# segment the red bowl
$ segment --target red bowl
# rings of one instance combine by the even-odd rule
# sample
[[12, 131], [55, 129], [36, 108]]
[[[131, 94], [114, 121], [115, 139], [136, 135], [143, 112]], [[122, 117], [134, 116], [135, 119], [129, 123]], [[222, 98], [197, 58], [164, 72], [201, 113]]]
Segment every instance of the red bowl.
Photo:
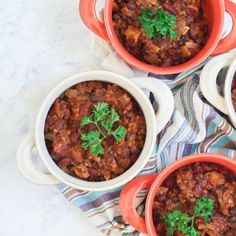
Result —
[[[137, 59], [127, 52], [127, 50], [122, 46], [115, 33], [112, 22], [112, 8], [114, 0], [106, 0], [104, 8], [104, 23], [98, 20], [95, 9], [97, 0], [80, 0], [79, 9], [80, 14], [81, 18], [88, 28], [89, 28], [100, 37], [111, 44], [118, 54], [129, 64], [145, 71], [154, 73], [159, 74], [173, 74], [182, 72], [192, 68], [204, 61], [208, 56], [213, 55], [220, 54], [228, 51], [231, 49], [236, 47], [236, 5], [229, 0], [204, 0], [205, 15], [209, 25], [209, 37], [207, 42], [203, 49], [194, 57], [190, 60], [182, 64], [176, 66], [166, 67], [162, 67], [150, 65], [143, 62]], [[222, 32], [224, 21], [224, 16], [225, 10], [230, 14], [233, 20], [233, 27], [230, 34], [227, 37], [220, 41], [220, 37]]]
[[[212, 154], [198, 154], [186, 157], [178, 161], [166, 168], [159, 174], [154, 174], [142, 176], [138, 177], [131, 181], [125, 186], [120, 195], [120, 200], [119, 202], [121, 214], [126, 221], [139, 231], [145, 234], [152, 236], [157, 236], [157, 234], [154, 226], [152, 212], [154, 199], [157, 191], [162, 184], [168, 176], [178, 169], [182, 167], [193, 163], [200, 162], [208, 162], [217, 164], [230, 170], [236, 175], [236, 162], [226, 157], [220, 155]], [[149, 189], [149, 190], [145, 205], [145, 219], [138, 215], [135, 206], [135, 199], [139, 191], [145, 189]]]

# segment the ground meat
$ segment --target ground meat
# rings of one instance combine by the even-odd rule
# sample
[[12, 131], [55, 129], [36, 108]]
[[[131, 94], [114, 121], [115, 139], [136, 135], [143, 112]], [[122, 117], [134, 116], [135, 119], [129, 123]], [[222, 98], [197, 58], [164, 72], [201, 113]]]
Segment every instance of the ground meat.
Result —
[[[45, 124], [45, 138], [48, 151], [55, 162], [61, 169], [72, 176], [90, 181], [102, 181], [111, 179], [116, 177], [123, 173], [132, 166], [139, 156], [142, 150], [145, 141], [146, 131], [146, 125], [144, 116], [139, 106], [132, 96], [123, 89], [116, 85], [97, 81], [80, 83], [66, 90], [53, 104], [47, 116]], [[104, 155], [99, 156], [92, 155], [89, 151], [82, 148], [81, 135], [86, 132], [93, 131], [97, 128], [93, 124], [83, 127], [79, 124], [83, 117], [91, 115], [94, 105], [101, 102], [107, 102], [109, 106], [114, 108], [121, 118], [118, 123], [126, 128], [126, 134], [123, 141], [117, 143], [115, 139], [111, 136], [105, 139], [102, 143], [104, 150]]]
[[[181, 64], [189, 60], [199, 53], [207, 41], [208, 31], [208, 25], [204, 16], [204, 12], [202, 8], [202, 0], [135, 0], [115, 0], [113, 7], [113, 25], [117, 36], [121, 43], [128, 51], [132, 55], [142, 61], [149, 64], [165, 67]], [[154, 11], [161, 7], [168, 13], [174, 15], [177, 19], [176, 27], [177, 35], [176, 39], [163, 38], [159, 37], [153, 38], [149, 38], [141, 26], [138, 18], [143, 8], [149, 8]]]
[[236, 75], [235, 73], [232, 83], [232, 87], [231, 91], [232, 97], [232, 102], [235, 110], [236, 112]]
[[[166, 225], [162, 224], [162, 217], [173, 210], [179, 210], [183, 213], [186, 213], [191, 216], [194, 214], [194, 209], [197, 199], [203, 197], [211, 198], [214, 202], [214, 213], [209, 222], [205, 222], [203, 218], [197, 217], [194, 222], [195, 228], [199, 231], [201, 236], [236, 236], [236, 177], [229, 170], [212, 163], [196, 163], [179, 169], [166, 179], [156, 194], [153, 206], [153, 218], [155, 227], [158, 235], [168, 235]], [[182, 236], [184, 234], [176, 230], [173, 235]]]

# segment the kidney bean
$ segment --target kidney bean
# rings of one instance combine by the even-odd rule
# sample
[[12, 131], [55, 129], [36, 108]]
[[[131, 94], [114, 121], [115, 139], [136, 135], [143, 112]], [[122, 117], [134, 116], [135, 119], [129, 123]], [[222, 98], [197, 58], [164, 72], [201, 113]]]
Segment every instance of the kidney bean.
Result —
[[231, 228], [236, 230], [236, 222], [231, 224]]
[[134, 163], [136, 160], [137, 159], [136, 154], [131, 154], [129, 157], [130, 163]]
[[186, 11], [188, 15], [189, 16], [194, 17], [198, 16], [199, 13], [198, 8], [192, 7], [187, 7]]
[[209, 196], [209, 194], [208, 190], [204, 189], [202, 195], [205, 196]]
[[235, 232], [231, 230], [228, 230], [225, 234], [225, 236], [235, 236]]
[[159, 214], [158, 209], [154, 209], [153, 212], [154, 219], [155, 218], [157, 218]]
[[163, 67], [168, 67], [172, 65], [172, 59], [170, 58], [165, 59], [162, 63], [161, 61], [160, 65]]
[[79, 138], [78, 133], [76, 132], [72, 132], [70, 138], [71, 138], [71, 142], [74, 144], [78, 142]]
[[181, 53], [181, 50], [178, 48], [170, 48], [168, 49], [168, 53], [169, 53], [174, 56], [175, 56]]
[[193, 173], [198, 175], [195, 177], [196, 182], [199, 183], [201, 182], [201, 178], [202, 177], [198, 176], [199, 172], [195, 172]]
[[127, 169], [130, 164], [130, 160], [129, 159], [125, 159], [124, 158], [120, 159], [118, 162], [117, 160], [118, 165], [125, 169]]
[[65, 167], [71, 164], [74, 160], [72, 158], [68, 157], [64, 158], [58, 162], [58, 166], [61, 168]]
[[235, 216], [236, 216], [236, 207], [234, 207], [229, 210], [230, 215]]
[[157, 233], [162, 233], [163, 232], [163, 228], [162, 224], [158, 224], [155, 228]]
[[209, 31], [208, 28], [209, 27], [204, 26], [206, 27], [203, 27], [203, 30], [202, 28], [204, 35], [207, 35]]
[[96, 176], [98, 174], [98, 170], [94, 167], [90, 167], [89, 169], [88, 167], [88, 171], [91, 176]]
[[159, 202], [163, 202], [166, 201], [166, 195], [162, 194], [160, 195], [158, 195], [157, 199]]
[[132, 25], [133, 21], [132, 18], [128, 17], [127, 20], [128, 24]]
[[232, 216], [228, 218], [228, 222], [232, 223], [236, 222], [236, 217], [234, 216]]
[[67, 144], [62, 142], [61, 140], [61, 142], [53, 143], [53, 150], [56, 154], [61, 156], [64, 157], [68, 154], [69, 148]]
[[179, 202], [179, 198], [176, 196], [172, 198], [172, 202], [175, 203]]
[[194, 40], [195, 40], [199, 37], [198, 36], [200, 30], [199, 25], [195, 24], [196, 23], [191, 23], [190, 26], [190, 28], [188, 32], [190, 38]]
[[130, 10], [135, 10], [137, 6], [135, 2], [129, 2], [127, 6]]
[[120, 15], [116, 13], [115, 12], [112, 16], [114, 20], [119, 20], [120, 19]]
[[223, 215], [219, 213], [215, 213], [212, 217], [212, 219], [224, 219], [224, 216]]
[[97, 102], [103, 97], [100, 95], [93, 95], [95, 96], [91, 97], [91, 100], [95, 102]]
[[164, 183], [165, 186], [169, 188], [173, 186], [174, 182], [175, 181], [173, 176], [170, 176], [172, 177], [167, 178]]
[[170, 3], [166, 2], [162, 4], [163, 8], [167, 11], [174, 15], [177, 15], [177, 11], [175, 9]]
[[127, 18], [127, 16], [123, 14], [121, 16], [122, 19], [126, 20]]
[[202, 196], [203, 192], [203, 190], [201, 186], [202, 185], [196, 184], [195, 185], [195, 189], [196, 193], [200, 196]]
[[228, 176], [226, 176], [226, 177], [227, 182], [231, 182], [230, 183], [234, 182], [235, 177], [232, 175]]
[[182, 59], [183, 58], [179, 55], [175, 55], [173, 58], [173, 61], [175, 65], [177, 65], [181, 63]]
[[54, 129], [58, 131], [63, 128], [66, 123], [64, 119], [60, 118], [56, 120], [54, 124]]

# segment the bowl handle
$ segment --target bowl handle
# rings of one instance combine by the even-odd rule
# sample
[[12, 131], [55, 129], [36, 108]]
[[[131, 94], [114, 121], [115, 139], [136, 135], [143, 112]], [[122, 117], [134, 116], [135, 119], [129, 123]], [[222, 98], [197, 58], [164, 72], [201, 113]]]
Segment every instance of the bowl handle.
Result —
[[16, 157], [17, 163], [18, 168], [23, 176], [28, 180], [31, 182], [36, 184], [51, 185], [60, 183], [61, 182], [50, 174], [47, 174], [40, 171], [36, 169], [32, 162], [31, 153], [32, 150], [35, 145], [33, 135], [28, 135], [30, 136], [27, 136], [18, 149]]
[[79, 12], [82, 20], [86, 26], [96, 34], [103, 39], [108, 42], [110, 41], [108, 37], [106, 29], [104, 24], [97, 18], [96, 11], [96, 4], [97, 0], [80, 0], [79, 7]]
[[139, 231], [144, 234], [148, 234], [146, 226], [145, 219], [143, 218], [137, 213], [135, 205], [135, 199], [139, 191], [146, 189], [150, 189], [151, 186], [157, 176], [157, 174], [152, 174], [148, 175], [142, 176], [136, 178], [131, 181], [125, 186], [121, 192], [119, 200], [119, 204], [121, 213], [125, 221], [126, 221]]
[[166, 125], [170, 119], [173, 113], [174, 109], [174, 100], [173, 95], [170, 89], [165, 83], [160, 80], [154, 78], [148, 77], [139, 77], [135, 78], [132, 78], [131, 81], [132, 81], [139, 87], [143, 89], [145, 89], [153, 93], [153, 94], [158, 105], [158, 107], [156, 113], [156, 123], [157, 125], [156, 134], [159, 134], [160, 132]]
[[212, 55], [216, 55], [221, 54], [227, 52], [236, 47], [236, 4], [234, 3], [230, 0], [224, 0], [225, 5], [225, 9], [230, 15], [232, 19], [232, 27], [231, 31], [228, 36], [227, 35], [224, 39], [220, 40], [217, 46], [213, 52]]
[[210, 103], [224, 114], [228, 114], [228, 112], [225, 103], [225, 99], [220, 93], [217, 86], [217, 79], [219, 72], [224, 68], [228, 68], [231, 64], [233, 59], [235, 58], [236, 54], [235, 52], [230, 52], [213, 58], [205, 65], [201, 72], [200, 77], [200, 89], [203, 95]]

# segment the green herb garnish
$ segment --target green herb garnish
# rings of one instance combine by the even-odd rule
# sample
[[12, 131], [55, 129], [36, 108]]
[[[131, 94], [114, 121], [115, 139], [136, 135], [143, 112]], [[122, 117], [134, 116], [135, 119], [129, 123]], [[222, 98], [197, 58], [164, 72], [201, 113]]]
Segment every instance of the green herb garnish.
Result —
[[139, 20], [141, 25], [144, 30], [146, 35], [151, 38], [156, 37], [160, 37], [165, 38], [169, 37], [171, 39], [176, 39], [177, 35], [177, 31], [172, 28], [176, 25], [177, 20], [175, 16], [164, 11], [163, 8], [160, 8], [154, 12], [149, 8], [143, 8], [139, 17]]
[[120, 120], [120, 118], [117, 112], [112, 107], [110, 110], [108, 103], [104, 102], [102, 102], [94, 106], [93, 113], [91, 116], [85, 116], [80, 123], [82, 127], [83, 126], [90, 124], [94, 124], [97, 129], [96, 131], [92, 131], [88, 133], [81, 136], [82, 144], [83, 149], [87, 150], [89, 148], [90, 152], [94, 155], [102, 155], [104, 154], [104, 150], [102, 146], [102, 141], [106, 139], [108, 136], [112, 135], [115, 139], [119, 143], [124, 137], [126, 133], [126, 129], [125, 127], [120, 125], [115, 130], [114, 128], [114, 124]]
[[168, 234], [172, 236], [177, 229], [181, 232], [186, 236], [200, 236], [200, 234], [194, 227], [194, 222], [197, 217], [202, 217], [206, 222], [210, 221], [212, 216], [214, 213], [214, 200], [211, 199], [206, 197], [201, 198], [196, 200], [196, 205], [194, 209], [194, 214], [191, 218], [188, 214], [184, 214], [179, 211], [180, 210], [175, 210], [167, 214], [163, 217], [162, 216], [162, 221], [168, 228]]

